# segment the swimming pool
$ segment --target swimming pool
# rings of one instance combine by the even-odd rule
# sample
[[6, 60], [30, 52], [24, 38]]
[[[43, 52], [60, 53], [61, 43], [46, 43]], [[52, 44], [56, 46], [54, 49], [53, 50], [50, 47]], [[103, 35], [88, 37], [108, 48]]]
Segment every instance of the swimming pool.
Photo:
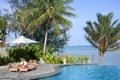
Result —
[[120, 80], [120, 66], [112, 65], [74, 65], [72, 66], [65, 66], [60, 68], [61, 71], [60, 74], [57, 75], [52, 77], [41, 79], [38, 80]]

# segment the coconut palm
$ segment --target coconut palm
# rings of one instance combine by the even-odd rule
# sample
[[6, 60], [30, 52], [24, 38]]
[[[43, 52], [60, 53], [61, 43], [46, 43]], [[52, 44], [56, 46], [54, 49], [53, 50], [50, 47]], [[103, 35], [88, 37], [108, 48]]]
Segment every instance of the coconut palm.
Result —
[[73, 1], [71, 0], [63, 0], [65, 1], [61, 0], [34, 0], [33, 3], [35, 3], [31, 6], [34, 7], [28, 10], [24, 10], [28, 13], [32, 14], [33, 17], [31, 22], [30, 23], [27, 28], [28, 32], [29, 30], [32, 35], [40, 26], [45, 28], [46, 30], [43, 50], [43, 54], [45, 54], [46, 47], [47, 41], [48, 31], [48, 27], [52, 27], [55, 33], [55, 34], [59, 35], [60, 31], [60, 28], [69, 29], [72, 25], [71, 21], [70, 21], [64, 17], [66, 16], [70, 17], [71, 16], [75, 16], [74, 14], [69, 11], [70, 10], [74, 10], [69, 6], [67, 4]]
[[85, 27], [84, 28], [85, 32], [87, 33], [85, 37], [86, 37], [87, 41], [92, 44], [93, 47], [98, 48], [100, 57], [100, 64], [102, 64], [104, 55], [107, 50], [114, 47], [117, 42], [120, 38], [120, 23], [117, 23], [118, 20], [116, 20], [112, 22], [112, 19], [113, 15], [114, 14], [110, 13], [106, 15], [103, 15], [99, 13], [98, 12], [97, 17], [98, 21], [93, 22], [93, 23], [90, 21], [89, 20], [86, 24], [88, 25]]

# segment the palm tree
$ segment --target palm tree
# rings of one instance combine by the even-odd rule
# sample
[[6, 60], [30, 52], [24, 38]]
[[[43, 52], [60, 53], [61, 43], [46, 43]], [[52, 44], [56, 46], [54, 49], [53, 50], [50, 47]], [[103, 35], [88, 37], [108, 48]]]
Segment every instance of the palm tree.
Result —
[[46, 46], [47, 42], [48, 32], [48, 27], [52, 27], [55, 33], [55, 34], [59, 35], [60, 31], [60, 28], [69, 29], [72, 25], [71, 21], [70, 21], [64, 17], [66, 16], [70, 17], [71, 16], [75, 16], [74, 14], [67, 10], [72, 10], [74, 9], [67, 5], [69, 3], [73, 1], [71, 0], [34, 0], [33, 2], [34, 4], [32, 8], [28, 10], [24, 10], [28, 13], [32, 14], [33, 18], [29, 25], [28, 24], [27, 30], [30, 31], [31, 34], [33, 34], [40, 26], [45, 28], [46, 30], [44, 44], [43, 51], [43, 55], [45, 55]]
[[97, 17], [98, 21], [97, 22], [93, 22], [93, 23], [90, 21], [89, 20], [86, 24], [88, 25], [85, 27], [84, 28], [85, 32], [87, 33], [86, 36], [85, 36], [89, 43], [91, 43], [93, 47], [98, 48], [100, 57], [100, 64], [102, 64], [104, 55], [107, 50], [113, 48], [117, 42], [120, 38], [120, 22], [118, 25], [117, 21], [119, 20], [115, 20], [113, 23], [112, 20], [113, 15], [114, 14], [110, 13], [106, 15], [103, 15], [99, 13], [98, 12]]

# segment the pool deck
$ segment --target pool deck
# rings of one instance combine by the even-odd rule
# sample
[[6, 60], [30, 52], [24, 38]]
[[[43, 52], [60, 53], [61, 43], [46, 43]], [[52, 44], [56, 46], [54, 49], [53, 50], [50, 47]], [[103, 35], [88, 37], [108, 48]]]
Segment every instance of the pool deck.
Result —
[[1, 66], [0, 69], [0, 80], [26, 80], [35, 79], [48, 77], [53, 76], [59, 73], [60, 72], [59, 67], [59, 65], [57, 64], [52, 65], [54, 64], [43, 64], [39, 65], [35, 70], [33, 70], [26, 72], [18, 72], [20, 71], [16, 72], [11, 72], [8, 70], [8, 66]]
[[[85, 64], [39, 64], [39, 66], [34, 70], [33, 70], [26, 72], [18, 72], [20, 71], [16, 72], [11, 72], [8, 70], [8, 66], [0, 66], [0, 80], [32, 80], [37, 79], [44, 78], [56, 75], [56, 74], [60, 73], [59, 67], [64, 66], [79, 65], [87, 65]], [[92, 64], [86, 64], [89, 65], [94, 65]]]

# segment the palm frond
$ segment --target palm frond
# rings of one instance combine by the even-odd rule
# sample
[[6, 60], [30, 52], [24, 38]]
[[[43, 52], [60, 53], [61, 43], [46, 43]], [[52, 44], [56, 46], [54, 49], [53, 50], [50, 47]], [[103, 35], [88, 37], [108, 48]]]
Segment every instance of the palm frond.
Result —
[[86, 40], [92, 45], [94, 46], [92, 47], [98, 48], [98, 45], [93, 41], [95, 40], [91, 40], [93, 39], [88, 36], [85, 36]]
[[100, 13], [98, 13], [97, 16], [98, 21], [97, 22], [93, 22], [93, 23], [90, 21], [89, 21], [85, 24], [87, 24], [86, 28], [85, 26], [84, 29], [87, 34], [87, 38], [86, 38], [88, 41], [89, 42], [94, 46], [98, 44], [99, 46], [98, 45], [99, 50], [103, 53], [107, 51], [108, 48], [114, 47], [114, 45], [120, 38], [120, 24], [117, 24], [118, 20], [116, 20], [112, 22], [113, 13], [108, 13], [108, 15], [103, 15]]

